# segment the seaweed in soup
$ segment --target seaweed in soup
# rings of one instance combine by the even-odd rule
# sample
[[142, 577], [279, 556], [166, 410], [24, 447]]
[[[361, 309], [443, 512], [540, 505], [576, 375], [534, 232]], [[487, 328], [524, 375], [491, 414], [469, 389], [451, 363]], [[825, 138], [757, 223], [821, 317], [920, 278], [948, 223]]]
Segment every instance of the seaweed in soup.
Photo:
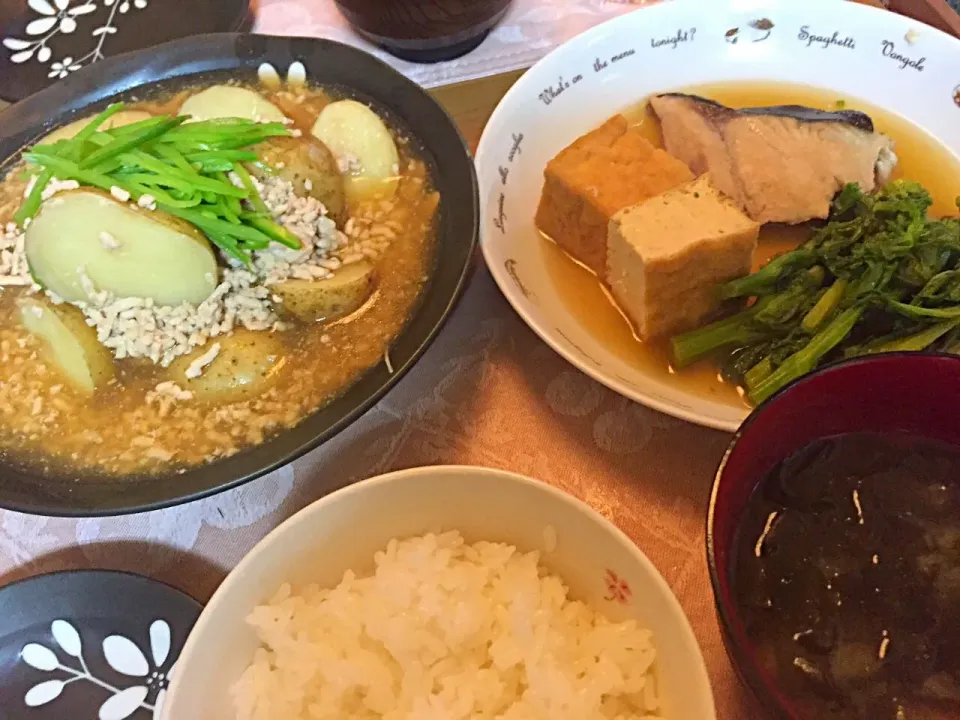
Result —
[[960, 495], [954, 481], [960, 472], [960, 448], [916, 437], [882, 434], [846, 434], [817, 441], [786, 459], [768, 473], [750, 499], [737, 535], [733, 572], [735, 597], [748, 633], [764, 665], [788, 697], [798, 717], [861, 720], [930, 720], [960, 713]]

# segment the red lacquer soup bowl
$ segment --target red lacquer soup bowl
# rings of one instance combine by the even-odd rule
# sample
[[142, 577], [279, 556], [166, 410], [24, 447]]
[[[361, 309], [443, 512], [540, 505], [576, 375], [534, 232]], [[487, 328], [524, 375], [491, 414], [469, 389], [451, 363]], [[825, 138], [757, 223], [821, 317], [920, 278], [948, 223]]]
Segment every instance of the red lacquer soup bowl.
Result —
[[731, 569], [737, 530], [752, 492], [777, 463], [817, 440], [850, 432], [907, 433], [960, 446], [960, 357], [913, 353], [881, 355], [839, 363], [801, 378], [758, 407], [743, 424], [732, 441], [719, 468], [713, 486], [707, 517], [707, 556], [717, 612], [726, 649], [739, 676], [771, 718], [789, 719], [798, 717], [770, 674], [761, 668], [735, 605]]

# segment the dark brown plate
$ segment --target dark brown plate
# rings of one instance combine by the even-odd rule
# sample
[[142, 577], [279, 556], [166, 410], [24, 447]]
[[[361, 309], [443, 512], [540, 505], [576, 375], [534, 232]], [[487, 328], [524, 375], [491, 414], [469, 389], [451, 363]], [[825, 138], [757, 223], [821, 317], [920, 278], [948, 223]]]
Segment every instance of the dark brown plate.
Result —
[[100, 62], [105, 58], [146, 48], [191, 35], [248, 30], [252, 24], [250, 0], [100, 0], [0, 0], [0, 97], [9, 102], [18, 101], [66, 77], [80, 68]]
[[364, 413], [406, 373], [429, 346], [458, 299], [472, 265], [477, 236], [479, 212], [476, 177], [470, 155], [451, 118], [424, 90], [369, 54], [328, 40], [236, 34], [213, 34], [182, 39], [147, 50], [109, 58], [81, 70], [0, 114], [0, 158], [8, 158], [55, 126], [100, 109], [115, 100], [161, 88], [174, 89], [207, 78], [242, 77], [255, 78], [258, 65], [268, 61], [283, 74], [294, 60], [304, 63], [309, 79], [320, 84], [342, 86], [398, 119], [419, 143], [441, 197], [435, 269], [411, 318], [390, 349], [393, 373], [382, 363], [366, 372], [342, 395], [294, 427], [257, 446], [226, 459], [174, 475], [121, 478], [43, 476], [8, 465], [0, 465], [0, 507], [46, 515], [89, 516], [126, 513], [160, 508], [193, 500], [240, 485], [292, 461], [337, 434]]
[[0, 695], [3, 699], [3, 720], [45, 720], [106, 717], [145, 720], [158, 717], [175, 665], [187, 637], [202, 610], [199, 603], [178, 590], [147, 577], [115, 571], [77, 570], [35, 576], [0, 588]]

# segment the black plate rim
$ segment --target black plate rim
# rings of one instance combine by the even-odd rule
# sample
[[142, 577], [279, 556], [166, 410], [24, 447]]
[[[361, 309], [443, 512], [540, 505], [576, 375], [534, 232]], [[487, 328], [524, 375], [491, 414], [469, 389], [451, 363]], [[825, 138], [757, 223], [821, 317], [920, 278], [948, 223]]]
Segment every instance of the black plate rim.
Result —
[[[92, 619], [94, 610], [98, 619], [114, 618], [122, 622], [134, 620], [152, 621], [166, 610], [170, 620], [193, 617], [192, 624], [181, 627], [184, 641], [174, 662], [178, 660], [205, 605], [190, 594], [166, 582], [132, 571], [90, 568], [72, 568], [45, 572], [16, 580], [0, 587], [0, 608], [5, 608], [4, 617], [19, 615], [28, 617], [28, 624], [51, 622], [56, 619], [66, 619], [83, 627], [82, 619]], [[105, 584], [114, 589], [128, 589], [162, 602], [148, 602], [146, 606], [132, 612], [113, 610], [111, 604], [103, 605], [100, 597], [92, 593], [80, 594], [76, 593], [77, 585]], [[19, 614], [13, 605], [19, 595], [26, 593], [31, 599], [35, 599], [34, 586], [49, 584], [46, 603], [29, 605], [21, 601]], [[84, 609], [75, 614], [52, 613], [51, 601], [62, 600], [64, 595], [69, 595], [68, 603]], [[6, 622], [0, 619], [0, 627], [4, 627], [1, 637], [8, 638], [28, 626]], [[40, 710], [41, 717], [52, 717], [49, 710]], [[178, 607], [178, 611], [173, 613], [170, 605]]]
[[[470, 208], [457, 207], [453, 213], [470, 225], [469, 236], [456, 239], [463, 247], [464, 265], [458, 268], [451, 290], [430, 328], [403, 362], [396, 365], [372, 392], [324, 430], [255, 468], [240, 472], [233, 479], [190, 491], [168, 493], [168, 497], [142, 502], [120, 502], [94, 508], [30, 500], [9, 500], [0, 482], [0, 508], [30, 514], [70, 518], [115, 516], [159, 510], [206, 498], [243, 485], [287, 465], [341, 433], [382, 399], [416, 364], [436, 338], [456, 306], [475, 267], [480, 215], [477, 174], [468, 145], [447, 110], [427, 91], [375, 56], [346, 44], [323, 38], [280, 36], [239, 33], [212, 33], [173, 40], [164, 44], [106, 58], [46, 88], [0, 113], [0, 144], [9, 141], [16, 127], [25, 142], [33, 141], [52, 127], [72, 119], [85, 109], [103, 104], [106, 99], [164, 80], [202, 74], [216, 68], [216, 56], [210, 48], [234, 47], [234, 53], [248, 52], [244, 45], [265, 46], [283, 44], [296, 57], [295, 47], [304, 45], [343, 55], [383, 76], [382, 85], [416, 94], [437, 118], [441, 118], [459, 141], [458, 149], [468, 171], [463, 180], [469, 184]], [[129, 67], [150, 66], [162, 55], [181, 55], [194, 49], [203, 59], [199, 68], [131, 82]], [[244, 456], [243, 451], [224, 460], [190, 468], [185, 474], [154, 475], [136, 482], [180, 484], [190, 473], [201, 473]], [[0, 461], [0, 477], [4, 472], [27, 478], [44, 479], [40, 474], [22, 471]], [[323, 408], [301, 420], [298, 426], [280, 432], [275, 438], [291, 433], [321, 413]], [[409, 322], [423, 310], [430, 287], [428, 283]], [[383, 363], [360, 374], [354, 385], [371, 376]], [[408, 335], [409, 326], [396, 337], [391, 348]], [[106, 88], [88, 95], [105, 78]], [[249, 449], [269, 447], [272, 439]], [[1, 154], [0, 163], [6, 163], [11, 154]], [[431, 277], [431, 285], [441, 270], [437, 267]], [[53, 117], [43, 108], [58, 108]], [[421, 140], [423, 132], [411, 127]], [[441, 231], [438, 244], [446, 239]]]
[[[755, 407], [730, 439], [714, 474], [707, 503], [705, 521], [705, 551], [712, 599], [724, 650], [742, 684], [773, 720], [795, 720], [777, 698], [774, 687], [765, 682], [751, 654], [750, 647], [743, 642], [740, 614], [735, 608], [723, 602], [720, 593], [722, 577], [730, 571], [721, 567], [717, 559], [718, 540], [715, 530], [721, 487], [727, 484], [725, 471], [740, 442], [753, 425], [765, 422], [766, 411], [796, 389], [806, 384], [819, 381], [820, 377], [849, 367], [907, 359], [960, 363], [960, 357], [948, 353], [915, 351], [895, 351], [843, 359], [820, 367], [792, 381]], [[755, 482], [751, 492], [760, 484], [762, 479]]]
[[146, 585], [156, 585], [178, 594], [201, 610], [205, 605], [188, 593], [164, 581], [145, 575], [131, 571], [99, 568], [73, 568], [69, 569], [49, 571], [21, 578], [0, 586], [0, 601], [8, 593], [16, 592], [28, 585], [36, 582], [62, 579], [68, 582], [74, 577], [88, 577], [95, 578], [99, 576], [120, 580], [141, 582]]

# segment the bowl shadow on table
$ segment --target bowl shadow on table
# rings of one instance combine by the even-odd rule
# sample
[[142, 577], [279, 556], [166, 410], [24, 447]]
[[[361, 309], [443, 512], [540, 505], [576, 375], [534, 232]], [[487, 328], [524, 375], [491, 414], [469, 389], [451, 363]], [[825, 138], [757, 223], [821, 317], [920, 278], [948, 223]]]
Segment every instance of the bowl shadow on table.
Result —
[[462, 416], [461, 398], [469, 398], [482, 391], [484, 379], [483, 358], [470, 355], [477, 336], [474, 313], [478, 294], [478, 278], [483, 273], [475, 271], [458, 307], [429, 350], [396, 386], [375, 406], [349, 427], [319, 449], [294, 463], [296, 481], [293, 491], [278, 513], [284, 517], [339, 489], [364, 479], [392, 471], [421, 465], [454, 464], [495, 465], [487, 452], [477, 455], [461, 436], [458, 419]]
[[531, 361], [522, 365], [525, 384], [534, 399], [548, 410], [541, 415], [545, 435], [562, 437], [577, 458], [596, 476], [612, 475], [625, 478], [624, 501], [642, 489], [646, 502], [680, 502], [695, 514], [697, 523], [701, 525], [715, 471], [730, 439], [729, 433], [702, 427], [668, 416], [624, 397], [575, 368], [541, 341], [519, 318], [512, 317], [530, 350]]
[[[144, 575], [144, 557], [156, 552], [158, 545], [140, 541], [107, 541], [67, 547], [37, 556], [28, 562], [0, 574], [0, 587], [34, 576], [52, 572], [89, 569], [121, 571]], [[167, 584], [202, 602], [206, 600], [225, 575], [225, 571], [205, 558], [195, 554], [171, 549], [176, 555], [176, 561], [159, 568], [152, 568], [148, 575], [153, 579]], [[206, 577], [205, 583], [212, 583], [211, 587], [199, 587], [190, 580]]]
[[[497, 290], [487, 270], [481, 267], [475, 274], [457, 310], [426, 355], [379, 404], [321, 450], [295, 463], [297, 483], [282, 512], [289, 512], [357, 480], [390, 471], [425, 464], [477, 464], [523, 473], [547, 481], [591, 504], [595, 478], [614, 478], [618, 489], [611, 503], [622, 508], [647, 503], [674, 508], [693, 523], [684, 534], [701, 537], [712, 478], [729, 440], [729, 435], [676, 420], [627, 400], [572, 367], [525, 326]], [[616, 523], [620, 518], [602, 503], [592, 503]]]

